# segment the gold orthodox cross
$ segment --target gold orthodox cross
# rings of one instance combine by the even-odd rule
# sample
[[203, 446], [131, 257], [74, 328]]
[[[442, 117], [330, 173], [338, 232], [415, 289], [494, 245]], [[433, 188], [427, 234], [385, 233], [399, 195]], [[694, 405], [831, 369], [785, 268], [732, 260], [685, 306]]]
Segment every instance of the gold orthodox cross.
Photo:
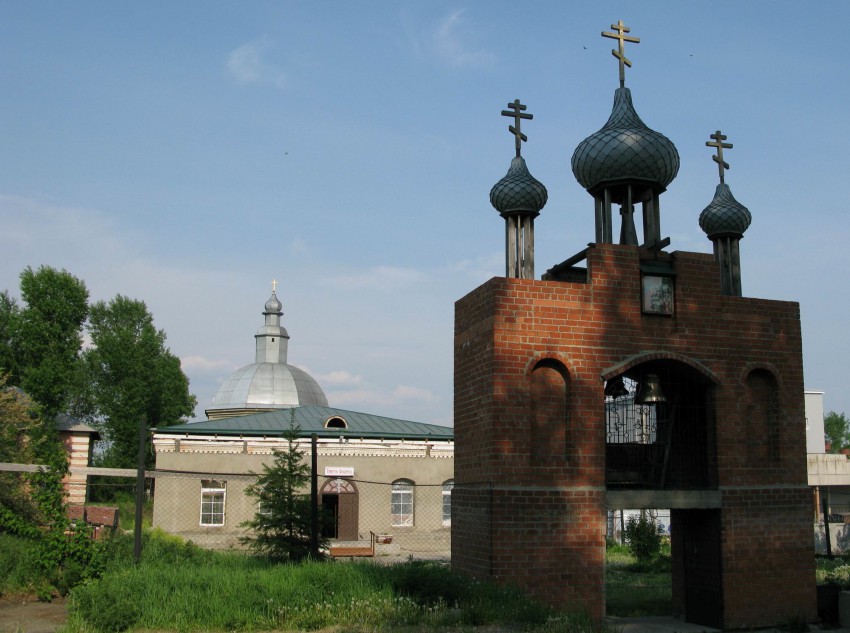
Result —
[[727, 136], [722, 134], [718, 129], [715, 133], [710, 135], [710, 138], [714, 140], [714, 142], [705, 142], [706, 146], [715, 147], [718, 152], [712, 157], [714, 161], [718, 163], [719, 175], [721, 184], [724, 184], [724, 170], [728, 170], [730, 168], [729, 164], [724, 161], [723, 156], [723, 149], [728, 149], [733, 148], [733, 144], [724, 142], [727, 138]]
[[509, 125], [509, 130], [515, 137], [516, 156], [520, 158], [521, 152], [521, 141], [527, 141], [527, 136], [521, 132], [521, 119], [533, 119], [533, 115], [521, 111], [526, 110], [527, 106], [520, 103], [519, 99], [515, 99], [514, 102], [508, 103], [507, 107], [512, 109], [501, 111], [501, 115], [515, 118], [515, 125]]
[[602, 31], [602, 36], [618, 40], [619, 43], [618, 50], [612, 50], [612, 55], [619, 60], [619, 73], [620, 87], [624, 87], [625, 81], [625, 73], [624, 66], [631, 68], [632, 64], [630, 60], [625, 57], [624, 42], [640, 43], [640, 39], [636, 37], [625, 35], [630, 32], [630, 28], [625, 26], [620, 19], [617, 24], [612, 24], [610, 28], [618, 30], [616, 33]]
[[272, 280], [272, 284], [273, 292], [277, 291], [276, 290], [276, 286], [277, 282], [276, 279], [274, 280]]

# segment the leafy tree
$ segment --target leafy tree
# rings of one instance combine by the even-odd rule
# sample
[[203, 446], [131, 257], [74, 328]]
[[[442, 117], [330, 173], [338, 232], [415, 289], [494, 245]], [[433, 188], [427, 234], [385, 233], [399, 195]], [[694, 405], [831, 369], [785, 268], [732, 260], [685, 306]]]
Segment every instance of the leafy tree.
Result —
[[[138, 447], [139, 424], [145, 419], [150, 426], [165, 426], [183, 422], [194, 410], [197, 401], [189, 392], [189, 381], [181, 369], [179, 360], [166, 346], [166, 334], [154, 327], [153, 318], [144, 302], [118, 295], [109, 302], [98, 302], [91, 306], [89, 330], [93, 346], [83, 353], [87, 378], [86, 392], [90, 410], [95, 413], [95, 423], [103, 433], [108, 444], [103, 463], [115, 467], [131, 467], [135, 466]], [[153, 459], [152, 448], [148, 447], [147, 463], [151, 466]]]
[[639, 518], [633, 515], [626, 521], [625, 532], [626, 541], [630, 551], [639, 563], [646, 563], [652, 560], [660, 552], [662, 541], [660, 528], [652, 518], [644, 516]]
[[824, 427], [826, 439], [831, 445], [831, 451], [836, 452], [850, 444], [850, 422], [844, 413], [837, 413], [831, 410], [824, 418]]
[[[35, 463], [36, 447], [34, 440], [39, 435], [38, 431], [41, 424], [33, 403], [23, 392], [16, 388], [7, 386], [8, 375], [0, 375], [0, 462], [21, 463]], [[28, 524], [34, 521], [37, 510], [28, 493], [23, 474], [11, 472], [0, 472], [0, 532], [5, 528], [17, 531], [14, 525]]]
[[[17, 325], [19, 316], [19, 308], [14, 298], [9, 295], [7, 291], [1, 291], [0, 296], [0, 372], [7, 374], [17, 374], [17, 364], [15, 348], [16, 342], [15, 329]], [[8, 382], [15, 385], [17, 380], [13, 379]]]
[[26, 305], [14, 320], [13, 333], [18, 342], [15, 348], [17, 359], [17, 384], [43, 408], [44, 419], [51, 423], [57, 414], [63, 411], [72, 399], [82, 341], [82, 329], [88, 313], [88, 292], [84, 283], [66, 271], [43, 266], [34, 272], [29, 266], [20, 275], [21, 296]]
[[[300, 435], [300, 428], [295, 421], [294, 409], [292, 410], [289, 427], [284, 435], [286, 446], [276, 453], [272, 465], [264, 464], [263, 471], [256, 483], [246, 488], [246, 492], [258, 500], [258, 509], [253, 519], [245, 522], [240, 526], [252, 529], [253, 534], [239, 539], [242, 543], [275, 561], [297, 561], [319, 554], [311, 550], [311, 498], [307, 490], [310, 480], [310, 468], [303, 460], [303, 452], [299, 450], [297, 442]], [[320, 538], [320, 547], [324, 545]]]

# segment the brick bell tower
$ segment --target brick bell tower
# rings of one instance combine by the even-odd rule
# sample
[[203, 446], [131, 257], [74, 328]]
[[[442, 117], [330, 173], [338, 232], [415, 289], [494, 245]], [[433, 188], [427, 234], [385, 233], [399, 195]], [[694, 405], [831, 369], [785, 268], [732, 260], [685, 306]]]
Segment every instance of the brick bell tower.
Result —
[[[608, 123], [577, 146], [572, 159], [572, 173], [594, 199], [595, 243], [547, 271], [539, 281], [533, 278], [533, 222], [547, 200], [546, 188], [532, 177], [520, 155], [522, 119], [531, 119], [518, 99], [510, 105], [517, 151], [507, 175], [491, 190], [491, 202], [506, 221], [506, 276], [493, 278], [458, 301], [455, 308], [455, 483], [452, 502], [452, 566], [461, 573], [516, 586], [552, 606], [585, 611], [599, 621], [604, 615], [604, 554], [608, 510], [619, 508], [671, 509], [674, 614], [691, 622], [719, 628], [765, 627], [816, 616], [810, 491], [807, 486], [801, 334], [798, 303], [742, 297], [739, 243], [752, 218], [725, 184], [723, 150], [733, 147], [718, 130], [706, 144], [715, 148], [721, 182], [698, 222], [714, 245], [714, 254], [664, 250], [671, 241], [661, 237], [660, 197], [679, 171], [679, 155], [671, 140], [642, 123], [624, 81], [625, 42], [639, 42], [620, 21], [602, 36], [617, 39], [620, 81]], [[612, 209], [619, 209], [620, 231], [613, 230]], [[643, 238], [639, 240], [635, 212], [638, 207]]]

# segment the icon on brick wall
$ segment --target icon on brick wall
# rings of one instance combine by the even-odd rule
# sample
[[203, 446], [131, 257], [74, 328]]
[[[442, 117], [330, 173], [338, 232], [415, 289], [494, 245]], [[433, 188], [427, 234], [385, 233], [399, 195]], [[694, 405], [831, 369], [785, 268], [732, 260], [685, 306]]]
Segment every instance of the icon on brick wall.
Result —
[[643, 275], [642, 280], [642, 309], [643, 313], [670, 315], [674, 314], [674, 278], [669, 276]]

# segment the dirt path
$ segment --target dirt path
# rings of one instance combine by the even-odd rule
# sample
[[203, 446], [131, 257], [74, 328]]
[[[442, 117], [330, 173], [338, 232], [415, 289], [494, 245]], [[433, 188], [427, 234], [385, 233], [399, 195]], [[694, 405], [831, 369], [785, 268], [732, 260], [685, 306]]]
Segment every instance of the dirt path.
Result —
[[0, 633], [54, 633], [67, 621], [67, 609], [64, 599], [57, 599], [50, 603], [31, 601], [0, 599]]

